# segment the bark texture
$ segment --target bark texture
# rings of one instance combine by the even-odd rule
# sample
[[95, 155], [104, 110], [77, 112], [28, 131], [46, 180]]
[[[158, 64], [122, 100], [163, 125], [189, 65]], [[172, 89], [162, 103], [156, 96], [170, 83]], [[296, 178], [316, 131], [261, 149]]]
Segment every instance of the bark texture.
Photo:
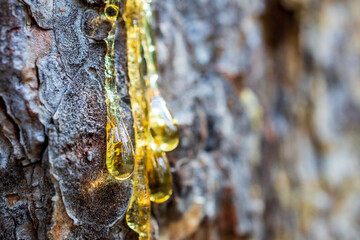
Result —
[[[360, 210], [359, 143], [360, 101], [358, 77], [360, 73], [360, 34], [356, 30], [360, 25], [360, 1], [312, 0], [153, 0], [161, 91], [180, 125], [180, 143], [178, 148], [168, 154], [174, 179], [174, 194], [167, 203], [152, 205], [152, 223], [153, 239], [233, 240], [238, 239], [358, 239]], [[105, 135], [106, 113], [104, 98], [104, 59], [106, 48], [104, 40], [110, 25], [97, 19], [104, 4], [102, 0], [0, 0], [0, 239], [136, 239], [137, 235], [126, 226], [124, 216], [131, 194], [131, 180], [120, 182], [110, 176], [105, 167]], [[133, 136], [130, 103], [127, 88], [126, 51], [126, 29], [120, 17], [116, 45], [117, 78], [123, 116], [129, 132]], [[119, 6], [124, 12], [125, 0]]]

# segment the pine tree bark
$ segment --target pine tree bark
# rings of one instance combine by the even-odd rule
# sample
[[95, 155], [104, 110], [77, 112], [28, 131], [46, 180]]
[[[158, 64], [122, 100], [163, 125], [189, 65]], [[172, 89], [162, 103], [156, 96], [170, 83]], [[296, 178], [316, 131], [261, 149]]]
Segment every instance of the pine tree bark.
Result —
[[[192, 240], [279, 239], [354, 239], [358, 237], [358, 191], [359, 182], [357, 157], [360, 153], [357, 146], [360, 102], [357, 91], [360, 59], [359, 36], [352, 28], [360, 23], [358, 1], [274, 0], [235, 1], [231, 0], [153, 0], [161, 92], [179, 122], [180, 128], [180, 146], [168, 154], [174, 179], [174, 194], [167, 203], [152, 205], [152, 239]], [[110, 176], [105, 165], [105, 135], [106, 113], [104, 98], [104, 59], [106, 48], [104, 40], [110, 25], [97, 19], [104, 4], [102, 0], [0, 0], [0, 239], [137, 239], [137, 235], [126, 226], [124, 216], [132, 191], [130, 180], [120, 182]], [[126, 28], [120, 16], [115, 46], [117, 81], [123, 116], [128, 132], [133, 136], [126, 63]], [[124, 0], [119, 7], [123, 14], [125, 4]]]
[[[1, 221], [1, 239], [99, 239], [103, 238], [124, 239], [130, 232], [123, 219], [131, 193], [131, 181], [118, 182], [108, 174], [105, 165], [105, 132], [106, 114], [103, 88], [105, 43], [101, 40], [106, 36], [107, 26], [105, 22], [98, 26], [96, 20], [101, 6], [101, 2], [61, 1], [22, 1], [11, 0], [2, 2], [1, 15], [1, 106]], [[118, 31], [117, 53], [118, 77], [124, 117], [131, 133], [131, 116], [125, 82], [126, 51], [124, 27]]]

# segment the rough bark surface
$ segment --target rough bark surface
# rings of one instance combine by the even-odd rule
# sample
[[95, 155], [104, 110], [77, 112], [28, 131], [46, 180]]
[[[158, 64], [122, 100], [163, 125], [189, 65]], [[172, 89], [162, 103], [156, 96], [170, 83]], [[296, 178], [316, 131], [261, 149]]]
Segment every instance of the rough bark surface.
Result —
[[[174, 194], [167, 203], [152, 205], [152, 221], [153, 239], [214, 239], [356, 239], [359, 235], [359, 147], [360, 96], [357, 92], [360, 72], [360, 34], [355, 30], [360, 24], [360, 5], [357, 1], [307, 0], [201, 0], [153, 0], [161, 91], [180, 124], [180, 146], [168, 155], [174, 179]], [[124, 216], [131, 194], [131, 180], [120, 182], [110, 176], [105, 167], [105, 134], [106, 112], [104, 98], [104, 59], [106, 48], [104, 40], [110, 25], [97, 20], [103, 6], [103, 0], [0, 0], [0, 239], [136, 239], [137, 235], [126, 226]], [[123, 115], [128, 131], [133, 135], [130, 103], [127, 88], [126, 59], [126, 28], [120, 17], [116, 45], [117, 78]], [[123, 13], [125, 0], [119, 6]]]

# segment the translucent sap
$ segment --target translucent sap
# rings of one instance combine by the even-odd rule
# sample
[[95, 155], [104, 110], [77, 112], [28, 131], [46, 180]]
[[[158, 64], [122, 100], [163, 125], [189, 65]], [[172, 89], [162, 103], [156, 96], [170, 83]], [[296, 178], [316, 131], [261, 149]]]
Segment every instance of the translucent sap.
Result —
[[119, 99], [117, 94], [116, 81], [116, 76], [114, 54], [114, 45], [116, 26], [116, 20], [119, 12], [118, 7], [119, 1], [111, 0], [107, 0], [104, 12], [105, 17], [111, 22], [112, 26], [105, 41], [107, 45], [107, 51], [105, 57], [105, 88], [106, 92], [105, 97], [105, 101], [107, 106], [106, 145], [106, 165], [109, 173], [117, 179], [123, 180], [131, 176], [134, 168], [134, 155], [132, 143], [125, 127], [121, 116], [121, 112], [119, 104]]
[[165, 101], [161, 96], [157, 84], [158, 76], [156, 68], [156, 57], [155, 44], [152, 32], [152, 13], [150, 5], [150, 1], [145, 1], [143, 6], [144, 14], [144, 19], [142, 29], [141, 41], [143, 49], [144, 58], [146, 65], [146, 74], [145, 79], [147, 99], [149, 107], [149, 122], [150, 134], [158, 148], [159, 148], [163, 151], [171, 151], [177, 147], [179, 140], [179, 131], [176, 120], [174, 119], [166, 105]]
[[147, 149], [145, 147], [136, 149], [136, 164], [134, 173], [133, 184], [133, 190], [128, 209], [126, 213], [126, 217], [127, 225], [132, 229], [139, 234], [139, 240], [146, 240], [150, 239], [150, 196], [147, 179], [144, 159], [147, 158], [143, 151], [143, 150]]
[[146, 167], [150, 192], [150, 200], [157, 203], [162, 203], [169, 199], [172, 194], [172, 175], [170, 170], [170, 166], [167, 159], [165, 152], [157, 150], [153, 150], [149, 146], [148, 151], [147, 163]]
[[130, 86], [129, 90], [131, 102], [131, 106], [134, 120], [134, 126], [136, 147], [135, 152], [135, 166], [133, 182], [133, 192], [126, 215], [126, 219], [128, 226], [139, 234], [139, 240], [146, 240], [150, 239], [150, 197], [145, 166], [147, 142], [147, 123], [146, 100], [143, 87], [141, 81], [139, 60], [141, 60], [140, 49], [141, 26], [143, 23], [142, 6], [144, 1], [140, 0], [130, 0], [126, 2], [126, 7], [124, 15], [127, 31], [127, 45], [128, 67], [128, 73], [130, 81]]
[[124, 180], [131, 176], [134, 169], [134, 158], [133, 147], [130, 139], [124, 124], [122, 120], [120, 110], [118, 104], [111, 102], [106, 104], [108, 109], [107, 114], [107, 123], [106, 128], [107, 138], [106, 145], [107, 143], [106, 154], [106, 165], [109, 172], [112, 176], [119, 180]]
[[172, 117], [171, 113], [168, 109], [164, 100], [160, 95], [154, 95], [151, 99], [149, 106], [149, 128], [151, 136], [155, 144], [163, 151], [170, 151], [176, 148], [179, 142], [179, 131], [176, 119]]

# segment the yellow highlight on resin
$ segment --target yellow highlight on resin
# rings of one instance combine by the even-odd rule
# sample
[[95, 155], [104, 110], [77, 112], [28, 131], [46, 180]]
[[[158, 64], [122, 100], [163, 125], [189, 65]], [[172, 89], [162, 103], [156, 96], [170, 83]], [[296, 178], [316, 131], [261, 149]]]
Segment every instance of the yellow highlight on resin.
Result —
[[170, 151], [176, 148], [179, 142], [179, 131], [176, 119], [173, 117], [168, 109], [164, 100], [160, 95], [155, 95], [150, 99], [149, 110], [149, 130], [155, 144], [163, 151]]
[[150, 148], [149, 146], [148, 151], [147, 163], [146, 167], [150, 192], [150, 200], [153, 202], [160, 203], [164, 202], [169, 199], [173, 192], [172, 187], [172, 176], [169, 163], [165, 153], [159, 149], [155, 150]]
[[146, 170], [145, 163], [146, 153], [142, 151], [145, 149], [141, 148], [137, 149], [136, 156], [136, 164], [134, 173], [133, 184], [133, 190], [128, 209], [126, 213], [126, 217], [127, 225], [132, 229], [139, 234], [139, 240], [150, 240], [150, 196], [148, 184], [148, 180], [146, 174]]
[[[169, 164], [164, 151], [171, 151], [178, 145], [179, 139], [179, 131], [176, 120], [172, 116], [159, 92], [157, 85], [157, 76], [155, 54], [155, 47], [151, 33], [151, 17], [150, 1], [142, 0], [127, 0], [124, 18], [127, 30], [127, 41], [128, 73], [130, 81], [130, 86], [129, 90], [134, 121], [135, 140], [136, 144], [135, 153], [135, 167], [133, 181], [133, 190], [126, 216], [126, 220], [129, 227], [138, 233], [140, 240], [150, 240], [150, 200], [159, 203], [166, 201], [172, 195], [172, 177]], [[143, 66], [142, 61], [146, 66], [146, 70], [140, 67]], [[143, 51], [143, 56], [141, 53], [141, 48]]]
[[111, 22], [112, 26], [105, 41], [107, 45], [107, 51], [105, 57], [105, 100], [107, 107], [106, 143], [106, 165], [109, 172], [112, 176], [119, 180], [123, 180], [130, 177], [134, 169], [134, 155], [132, 143], [124, 124], [121, 116], [121, 112], [119, 104], [119, 98], [117, 94], [115, 62], [114, 57], [114, 46], [116, 27], [116, 21], [119, 11], [118, 4], [119, 6], [119, 0], [107, 0], [104, 12], [105, 17]]
[[133, 190], [128, 209], [126, 213], [126, 219], [128, 226], [139, 234], [139, 240], [150, 240], [150, 195], [148, 185], [145, 165], [147, 144], [147, 129], [148, 125], [147, 116], [147, 109], [144, 89], [144, 85], [141, 80], [140, 67], [141, 54], [140, 53], [141, 27], [143, 23], [142, 0], [128, 0], [126, 3], [126, 7], [124, 15], [127, 31], [127, 45], [128, 67], [128, 72], [130, 83], [129, 94], [130, 92], [131, 105], [134, 121], [135, 141], [136, 145], [135, 152], [135, 167], [133, 181]]
[[144, 14], [144, 21], [142, 31], [141, 43], [143, 48], [144, 58], [146, 62], [146, 71], [145, 82], [147, 90], [147, 98], [149, 110], [149, 130], [155, 144], [163, 151], [170, 151], [176, 148], [179, 142], [179, 131], [177, 122], [170, 112], [164, 100], [160, 94], [157, 83], [158, 77], [156, 66], [156, 55], [154, 39], [152, 36], [152, 13], [150, 5], [150, 1], [145, 1], [143, 6]]
[[[118, 4], [118, 1], [113, 1], [112, 0], [113, 4], [111, 3], [107, 3], [107, 6], [106, 4], [104, 12], [106, 17], [107, 18], [112, 21], [116, 21], [119, 11], [119, 7], [116, 5], [114, 4]], [[110, 0], [109, 2], [111, 2]]]
[[106, 142], [107, 146], [106, 151], [106, 165], [108, 170], [111, 175], [117, 179], [122, 180], [126, 179], [131, 176], [134, 169], [134, 158], [133, 147], [130, 139], [124, 124], [121, 118], [120, 110], [118, 105], [118, 101], [111, 101], [107, 103], [107, 122], [106, 129], [107, 137]]

